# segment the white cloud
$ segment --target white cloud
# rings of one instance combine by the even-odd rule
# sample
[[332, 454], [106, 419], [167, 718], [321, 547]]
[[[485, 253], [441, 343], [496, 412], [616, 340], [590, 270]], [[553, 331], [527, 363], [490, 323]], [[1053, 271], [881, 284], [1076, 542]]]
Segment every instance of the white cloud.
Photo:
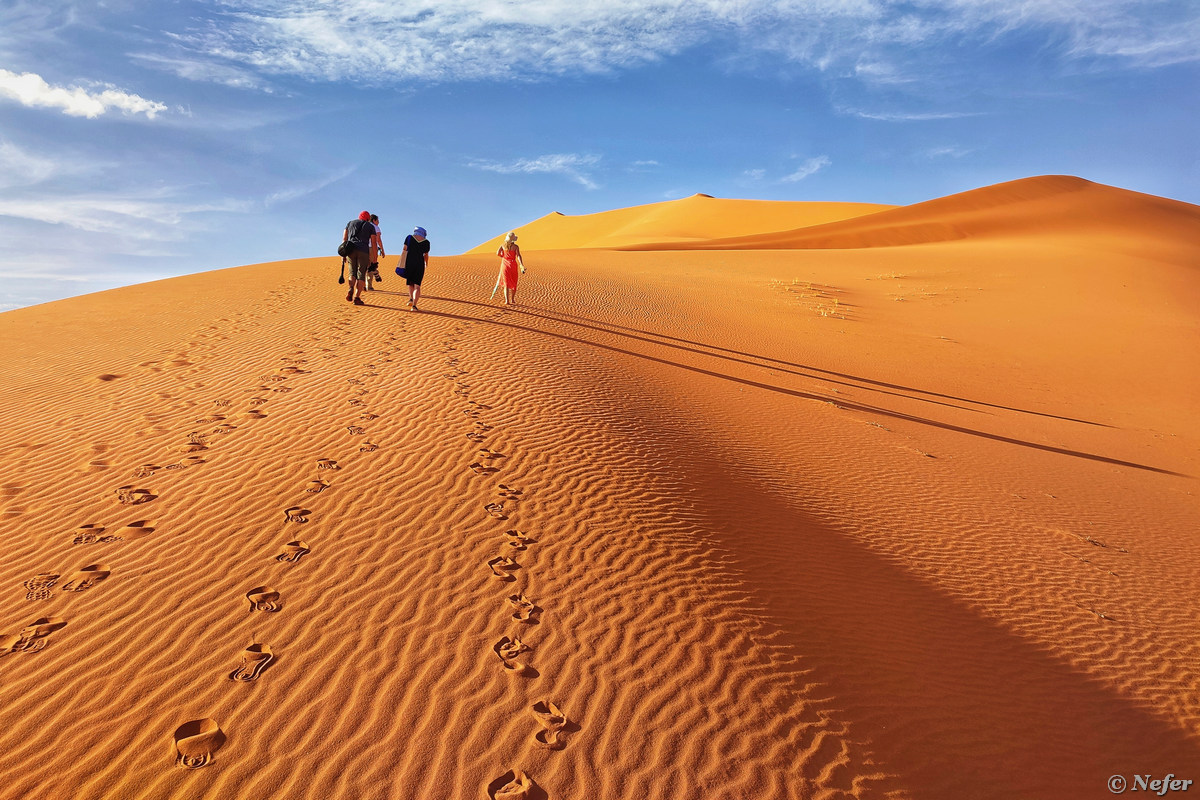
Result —
[[814, 157], [803, 161], [797, 170], [781, 179], [782, 182], [798, 182], [814, 174], [832, 163], [830, 159], [824, 155]]
[[922, 151], [921, 155], [928, 159], [947, 158], [960, 158], [969, 154], [974, 151], [971, 149], [951, 145], [934, 147]]
[[758, 169], [748, 169], [743, 172], [743, 177], [756, 181], [761, 180], [766, 176], [766, 169], [756, 168]]
[[590, 190], [599, 188], [585, 170], [597, 166], [601, 157], [594, 155], [564, 154], [549, 154], [530, 159], [520, 159], [507, 163], [476, 159], [469, 162], [469, 166], [479, 169], [504, 174], [530, 174], [539, 173], [564, 175]]
[[99, 91], [89, 91], [81, 87], [69, 88], [49, 85], [40, 75], [32, 73], [19, 74], [0, 68], [0, 97], [11, 99], [29, 107], [57, 109], [68, 115], [94, 118], [113, 110], [120, 111], [126, 114], [144, 114], [151, 119], [168, 108], [163, 104], [107, 86]]
[[129, 57], [148, 66], [167, 71], [187, 80], [219, 84], [235, 88], [259, 90], [269, 93], [273, 91], [271, 87], [253, 72], [246, 68], [213, 62], [207, 59], [174, 57], [151, 53], [130, 53]]
[[1200, 5], [1191, 0], [915, 0], [906, 4], [887, 0], [437, 0], [412, 0], [402, 3], [368, 0], [224, 0], [220, 17], [172, 38], [196, 54], [172, 67], [188, 77], [223, 82], [249, 80], [234, 64], [262, 73], [300, 76], [307, 79], [385, 82], [536, 78], [572, 73], [606, 72], [653, 62], [697, 45], [736, 38], [735, 51], [772, 53], [823, 70], [838, 69], [872, 83], [905, 83], [921, 73], [897, 69], [897, 63], [947, 57], [991, 43], [1014, 31], [1038, 33], [1066, 58], [1106, 58], [1140, 66], [1156, 66], [1200, 59]]
[[980, 112], [872, 112], [856, 109], [845, 109], [839, 109], [840, 113], [852, 115], [864, 119], [891, 122], [929, 121], [964, 118], [966, 117], [979, 116]]

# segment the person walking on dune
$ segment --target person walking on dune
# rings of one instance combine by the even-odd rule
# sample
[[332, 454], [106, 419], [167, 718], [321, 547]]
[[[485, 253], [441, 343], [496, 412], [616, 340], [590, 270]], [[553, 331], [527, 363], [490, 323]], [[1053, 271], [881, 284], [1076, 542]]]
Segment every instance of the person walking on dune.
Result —
[[524, 274], [525, 270], [519, 246], [516, 244], [517, 236], [514, 232], [509, 232], [506, 236], [504, 242], [497, 250], [497, 254], [501, 259], [500, 274], [498, 278], [498, 284], [504, 287], [505, 305], [511, 305], [516, 303], [517, 287], [519, 274]]
[[413, 233], [406, 237], [400, 257], [400, 261], [404, 268], [406, 280], [410, 295], [408, 304], [411, 311], [417, 312], [424, 272], [428, 264], [430, 249], [430, 244], [426, 237], [426, 230], [419, 226], [414, 229]]
[[366, 280], [366, 289], [370, 291], [375, 290], [372, 282], [379, 283], [383, 282], [378, 270], [378, 261], [386, 256], [382, 240], [381, 229], [379, 225], [379, 219], [377, 215], [371, 214], [369, 220], [376, 231], [372, 241], [370, 265]]
[[370, 265], [373, 238], [376, 234], [375, 229], [370, 220], [370, 212], [362, 211], [357, 219], [351, 220], [344, 229], [343, 241], [349, 243], [351, 248], [349, 256], [350, 266], [350, 288], [346, 299], [357, 305], [366, 305], [361, 297]]

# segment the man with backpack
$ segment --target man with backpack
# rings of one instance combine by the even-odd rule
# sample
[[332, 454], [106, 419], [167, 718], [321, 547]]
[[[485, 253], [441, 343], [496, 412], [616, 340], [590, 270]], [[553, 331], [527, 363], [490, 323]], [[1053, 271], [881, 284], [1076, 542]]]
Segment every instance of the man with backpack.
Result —
[[368, 211], [363, 211], [357, 218], [347, 223], [344, 231], [343, 242], [347, 243], [348, 255], [350, 266], [350, 288], [346, 299], [356, 305], [366, 305], [360, 296], [364, 289], [368, 271], [370, 270], [372, 245], [377, 235]]

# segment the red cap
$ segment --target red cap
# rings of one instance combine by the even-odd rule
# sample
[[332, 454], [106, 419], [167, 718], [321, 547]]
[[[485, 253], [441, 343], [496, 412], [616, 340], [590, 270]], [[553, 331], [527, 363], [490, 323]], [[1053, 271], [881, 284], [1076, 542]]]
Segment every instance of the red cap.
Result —
[[367, 211], [362, 211], [359, 215], [359, 219], [363, 221], [368, 221], [370, 218], [370, 213]]

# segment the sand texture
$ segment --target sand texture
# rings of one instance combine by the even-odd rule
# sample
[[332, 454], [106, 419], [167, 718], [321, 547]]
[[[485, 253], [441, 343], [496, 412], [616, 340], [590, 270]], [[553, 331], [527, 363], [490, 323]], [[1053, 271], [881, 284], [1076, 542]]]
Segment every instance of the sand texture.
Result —
[[1066, 178], [1043, 178], [856, 216], [814, 209], [809, 233], [753, 218], [750, 202], [697, 198], [728, 222], [710, 237], [760, 236], [758, 244], [692, 250], [691, 205], [625, 215], [644, 251], [596, 249], [599, 227], [541, 250], [527, 231], [519, 307], [488, 303], [498, 261], [487, 254], [432, 258], [421, 313], [408, 312], [391, 268], [364, 308], [348, 305], [332, 258], [240, 267], [115, 290], [0, 314], [0, 386], [6, 410], [0, 448], [0, 798], [555, 798], [1103, 798], [1110, 774], [1188, 775], [1200, 765], [1200, 499], [1200, 208]]

